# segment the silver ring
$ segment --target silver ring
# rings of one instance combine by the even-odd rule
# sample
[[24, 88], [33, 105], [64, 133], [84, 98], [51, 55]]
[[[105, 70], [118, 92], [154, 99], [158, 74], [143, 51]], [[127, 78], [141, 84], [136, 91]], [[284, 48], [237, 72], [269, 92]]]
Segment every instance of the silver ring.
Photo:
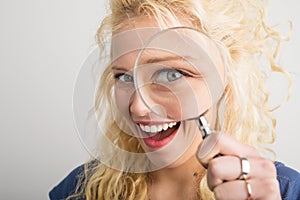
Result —
[[248, 175], [250, 172], [250, 164], [247, 158], [243, 157], [241, 159], [241, 176], [238, 178], [241, 180], [246, 180]]
[[246, 188], [247, 190], [248, 196], [247, 200], [252, 200], [252, 189], [250, 184], [248, 180], [244, 179], [246, 180], [244, 180], [246, 184]]

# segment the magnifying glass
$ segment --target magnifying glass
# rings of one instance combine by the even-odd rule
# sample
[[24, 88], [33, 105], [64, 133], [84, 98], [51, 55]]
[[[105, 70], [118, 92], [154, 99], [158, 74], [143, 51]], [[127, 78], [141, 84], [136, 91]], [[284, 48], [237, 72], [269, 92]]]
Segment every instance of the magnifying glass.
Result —
[[226, 76], [225, 74], [226, 68], [224, 60], [220, 53], [219, 47], [206, 35], [198, 30], [188, 27], [174, 27], [158, 32], [151, 37], [140, 51], [137, 56], [134, 67], [134, 82], [135, 88], [139, 96], [150, 111], [158, 118], [162, 119], [167, 122], [170, 121], [178, 121], [195, 120], [202, 133], [203, 138], [210, 134], [211, 130], [204, 116], [207, 111], [218, 103], [222, 96], [225, 88]]

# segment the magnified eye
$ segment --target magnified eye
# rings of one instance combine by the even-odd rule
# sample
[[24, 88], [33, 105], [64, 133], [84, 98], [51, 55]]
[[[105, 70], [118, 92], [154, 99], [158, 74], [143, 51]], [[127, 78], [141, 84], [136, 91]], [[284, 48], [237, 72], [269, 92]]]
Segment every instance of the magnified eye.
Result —
[[181, 78], [183, 75], [184, 74], [180, 71], [173, 68], [166, 68], [168, 69], [163, 69], [156, 72], [155, 75], [155, 81], [158, 82], [171, 82]]
[[123, 73], [125, 74], [117, 74], [114, 76], [115, 78], [116, 79], [123, 82], [128, 83], [129, 82], [133, 82], [133, 77], [130, 75]]

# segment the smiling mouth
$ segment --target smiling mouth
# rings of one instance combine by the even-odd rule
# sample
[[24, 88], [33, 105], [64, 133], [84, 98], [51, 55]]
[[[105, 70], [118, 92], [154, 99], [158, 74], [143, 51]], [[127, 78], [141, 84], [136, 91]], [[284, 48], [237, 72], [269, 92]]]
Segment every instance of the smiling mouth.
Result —
[[143, 139], [146, 145], [153, 148], [159, 148], [165, 145], [171, 141], [177, 132], [178, 127], [179, 129], [180, 123], [181, 122], [168, 122], [170, 123], [154, 124], [150, 125], [138, 124], [138, 125], [143, 132], [145, 137]]
[[166, 131], [171, 128], [175, 126], [176, 126], [177, 122], [173, 122], [169, 123], [165, 123], [157, 125], [147, 125], [139, 124], [140, 129], [150, 135], [155, 134], [162, 131]]

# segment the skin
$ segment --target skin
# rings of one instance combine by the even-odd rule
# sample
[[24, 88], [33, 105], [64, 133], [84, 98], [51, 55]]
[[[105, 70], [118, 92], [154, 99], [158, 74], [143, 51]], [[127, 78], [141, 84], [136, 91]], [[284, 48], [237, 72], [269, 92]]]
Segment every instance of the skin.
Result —
[[[270, 161], [260, 156], [258, 151], [252, 147], [240, 143], [228, 134], [216, 132], [211, 135], [203, 141], [200, 133], [198, 129], [189, 129], [195, 131], [195, 133], [186, 133], [194, 136], [186, 151], [181, 154], [180, 158], [173, 163], [157, 171], [151, 172], [152, 183], [149, 188], [149, 194], [152, 199], [185, 199], [189, 197], [192, 199], [197, 199], [197, 186], [202, 173], [204, 173], [204, 166], [208, 166], [207, 170], [208, 186], [214, 192], [216, 199], [247, 199], [248, 195], [246, 187], [245, 181], [239, 179], [241, 172], [241, 157], [245, 157], [249, 160], [251, 169], [247, 178], [251, 186], [253, 199], [280, 199], [279, 185], [276, 176], [276, 170], [274, 164]], [[129, 123], [142, 122], [140, 121], [148, 122], [154, 120], [151, 116], [151, 112], [144, 104], [136, 92], [133, 91], [128, 98], [128, 105], [118, 105], [129, 112], [127, 114], [130, 118]], [[112, 70], [114, 74], [126, 73], [132, 71], [132, 67], [138, 52], [133, 52], [122, 56], [115, 61]], [[131, 29], [157, 26], [153, 18], [142, 17], [135, 19], [134, 27], [129, 25], [124, 27], [120, 32]], [[166, 109], [169, 116], [176, 116], [178, 113], [171, 107]], [[146, 146], [141, 139], [141, 144], [146, 152], [156, 151]], [[165, 150], [159, 156], [161, 158], [169, 156], [172, 152]], [[207, 119], [211, 122], [212, 113], [211, 109], [206, 115]], [[192, 175], [196, 172], [200, 175], [196, 178]], [[213, 158], [221, 152], [221, 157]], [[117, 89], [116, 94], [120, 95]], [[181, 131], [187, 131], [187, 128]], [[185, 25], [190, 26], [187, 22]]]

